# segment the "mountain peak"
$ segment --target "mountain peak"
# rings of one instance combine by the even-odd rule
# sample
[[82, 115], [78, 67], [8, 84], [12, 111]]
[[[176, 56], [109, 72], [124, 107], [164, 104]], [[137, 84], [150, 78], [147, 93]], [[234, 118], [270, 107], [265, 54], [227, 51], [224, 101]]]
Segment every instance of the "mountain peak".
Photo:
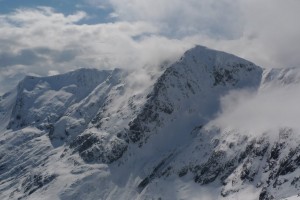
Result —
[[253, 63], [244, 59], [229, 53], [208, 48], [204, 46], [198, 45], [195, 46], [195, 47], [185, 52], [183, 57], [181, 58], [191, 62], [197, 62], [200, 64], [209, 66], [213, 66], [222, 65], [222, 67], [226, 67], [226, 65], [242, 64], [249, 65], [254, 65]]

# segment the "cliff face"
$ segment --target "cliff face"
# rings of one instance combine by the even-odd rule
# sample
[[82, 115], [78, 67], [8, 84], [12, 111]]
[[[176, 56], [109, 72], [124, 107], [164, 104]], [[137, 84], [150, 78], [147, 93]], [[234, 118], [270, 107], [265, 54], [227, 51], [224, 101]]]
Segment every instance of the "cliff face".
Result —
[[230, 54], [197, 46], [184, 54], [181, 59], [170, 66], [141, 92], [134, 91], [127, 82], [133, 74], [119, 69], [103, 71], [83, 69], [61, 75], [49, 77], [26, 77], [14, 91], [3, 96], [0, 100], [1, 143], [0, 164], [0, 199], [32, 199], [42, 197], [46, 199], [199, 199], [230, 199], [249, 195], [255, 199], [277, 199], [296, 195], [299, 188], [299, 176], [300, 154], [298, 143], [297, 130], [288, 127], [275, 130], [271, 133], [253, 133], [233, 128], [229, 129], [207, 125], [221, 110], [220, 99], [231, 91], [240, 90], [258, 91], [280, 81], [285, 83], [289, 80], [296, 84], [297, 75], [291, 81], [291, 71], [273, 70], [264, 72], [261, 68], [250, 62]]

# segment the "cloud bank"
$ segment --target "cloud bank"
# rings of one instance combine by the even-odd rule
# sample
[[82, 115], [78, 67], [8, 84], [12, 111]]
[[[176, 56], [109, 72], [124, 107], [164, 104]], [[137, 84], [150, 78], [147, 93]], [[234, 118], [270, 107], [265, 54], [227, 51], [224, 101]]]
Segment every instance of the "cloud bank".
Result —
[[242, 20], [238, 17], [241, 16], [238, 0], [188, 0], [184, 1], [180, 0], [171, 0], [155, 1], [155, 2], [147, 0], [109, 0], [115, 10], [116, 16], [123, 20], [132, 21], [136, 21], [141, 20], [155, 25], [160, 28], [160, 33], [168, 35], [172, 37], [184, 37], [190, 35], [206, 35], [215, 38], [228, 38], [230, 39], [238, 37], [242, 34]]
[[153, 1], [145, 0], [109, 0], [120, 20], [125, 20], [133, 22], [141, 20], [153, 24], [160, 29], [160, 34], [180, 38], [189, 37], [193, 38], [200, 44], [230, 52], [251, 60], [265, 67], [295, 67], [300, 66], [300, 62], [297, 56], [300, 52], [300, 48], [297, 43], [300, 39], [300, 27], [296, 24], [299, 17], [300, 2], [296, 0], [241, 0], [188, 0], [184, 1], [178, 0], [165, 0], [153, 3]]
[[241, 91], [235, 91], [225, 96], [221, 100], [222, 110], [216, 118], [208, 124], [208, 128], [213, 126], [225, 128], [242, 130], [257, 134], [261, 134], [265, 132], [274, 131], [284, 128], [292, 128], [300, 132], [300, 126], [299, 122], [300, 116], [300, 108], [298, 105], [300, 101], [300, 88], [299, 84], [295, 84], [280, 86], [275, 84], [270, 87], [263, 88], [257, 92]]
[[74, 69], [84, 67], [88, 67], [104, 69], [110, 69], [118, 67], [132, 70], [139, 68], [159, 66], [163, 61], [173, 60], [191, 46], [191, 42], [182, 40], [171, 39], [155, 34], [158, 31], [156, 27], [144, 22], [130, 22], [122, 21], [113, 23], [97, 24], [78, 24], [83, 18], [88, 17], [86, 13], [80, 12], [70, 15], [64, 15], [56, 12], [50, 8], [43, 7], [36, 9], [20, 9], [15, 12], [8, 15], [0, 15], [0, 43], [2, 48], [0, 50], [0, 93], [4, 92], [15, 85], [25, 74], [39, 75], [43, 76], [58, 73], [62, 73]]

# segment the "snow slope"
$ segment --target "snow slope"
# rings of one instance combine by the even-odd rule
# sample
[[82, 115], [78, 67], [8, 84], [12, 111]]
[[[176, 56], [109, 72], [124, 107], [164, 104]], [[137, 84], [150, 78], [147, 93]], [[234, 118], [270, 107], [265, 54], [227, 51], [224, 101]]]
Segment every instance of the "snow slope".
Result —
[[247, 90], [256, 93], [277, 85], [297, 84], [300, 79], [296, 69], [283, 70], [277, 69], [266, 71], [250, 62], [227, 53], [213, 50], [199, 45], [188, 51], [178, 60], [162, 72], [155, 75], [147, 86], [140, 90], [135, 90], [130, 84], [134, 74], [120, 69], [101, 71], [90, 69], [82, 69], [65, 74], [49, 77], [26, 77], [15, 90], [0, 98], [0, 199], [117, 199], [232, 199], [297, 199], [300, 183], [299, 159], [300, 155], [298, 130], [288, 127], [259, 133], [233, 128], [225, 128], [211, 123], [220, 113], [222, 108], [221, 99], [232, 91]]

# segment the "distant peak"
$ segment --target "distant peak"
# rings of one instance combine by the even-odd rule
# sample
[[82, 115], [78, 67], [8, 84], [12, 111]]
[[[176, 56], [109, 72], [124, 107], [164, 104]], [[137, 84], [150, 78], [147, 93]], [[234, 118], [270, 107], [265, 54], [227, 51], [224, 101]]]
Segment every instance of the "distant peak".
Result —
[[[205, 46], [199, 45], [195, 45], [195, 46], [187, 51], [186, 52], [185, 54], [194, 54], [206, 56], [212, 56], [221, 55], [225, 55], [229, 56], [236, 57], [238, 58], [239, 57], [232, 54], [222, 51], [209, 48]], [[241, 57], [240, 59], [242, 59]]]
[[104, 76], [105, 80], [107, 77], [113, 73], [113, 70], [101, 70], [93, 68], [81, 68], [69, 72], [55, 75], [51, 76], [41, 76], [41, 77], [29, 75], [25, 76], [23, 80], [19, 82], [18, 86], [18, 90], [23, 91], [23, 89], [25, 89], [29, 91], [33, 90], [36, 86], [43, 83], [48, 84], [49, 84], [51, 89], [57, 90], [65, 86], [75, 84], [75, 85], [79, 85], [94, 86], [94, 83], [98, 83], [98, 79], [103, 79]]
[[195, 45], [193, 49], [200, 49], [207, 50], [211, 50], [211, 49], [205, 46], [199, 45]]

